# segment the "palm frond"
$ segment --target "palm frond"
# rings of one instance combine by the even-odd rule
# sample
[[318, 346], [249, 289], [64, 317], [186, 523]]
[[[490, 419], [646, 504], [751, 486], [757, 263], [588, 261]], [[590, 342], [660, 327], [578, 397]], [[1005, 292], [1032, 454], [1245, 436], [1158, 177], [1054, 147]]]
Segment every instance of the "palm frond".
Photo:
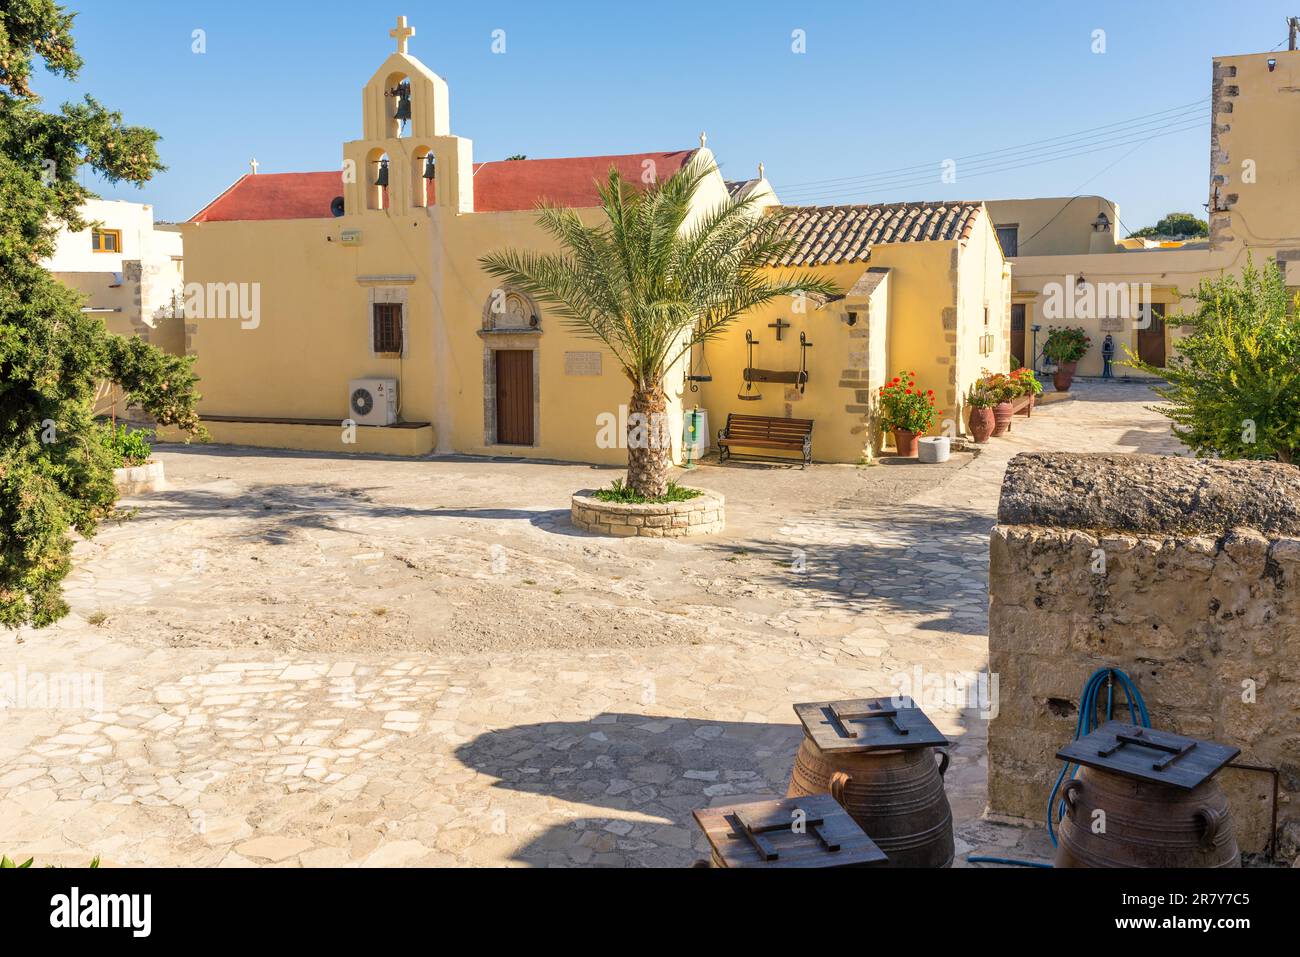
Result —
[[760, 208], [753, 198], [727, 200], [710, 209], [697, 210], [699, 188], [716, 169], [696, 159], [670, 178], [643, 188], [611, 169], [607, 179], [597, 185], [605, 220], [589, 227], [573, 210], [544, 206], [538, 210], [538, 223], [560, 246], [558, 254], [506, 249], [479, 259], [487, 273], [553, 307], [559, 320], [579, 335], [604, 342], [633, 384], [640, 388], [660, 386], [665, 373], [694, 343], [716, 336], [746, 312], [775, 300], [800, 293], [830, 295], [838, 290], [825, 276], [792, 272], [777, 275], [771, 267], [789, 252], [795, 241], [785, 230], [787, 212]]

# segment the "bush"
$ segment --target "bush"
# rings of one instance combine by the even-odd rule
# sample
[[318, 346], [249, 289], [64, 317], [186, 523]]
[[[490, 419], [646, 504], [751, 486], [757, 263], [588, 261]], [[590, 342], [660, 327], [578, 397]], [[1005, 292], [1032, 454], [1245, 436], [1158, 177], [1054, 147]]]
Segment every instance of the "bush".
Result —
[[669, 481], [665, 495], [652, 498], [644, 496], [625, 484], [622, 478], [614, 480], [610, 488], [596, 490], [592, 496], [601, 501], [628, 504], [660, 504], [690, 500], [703, 494], [701, 490], [685, 487]]
[[1199, 457], [1214, 456], [1230, 459], [1258, 459], [1300, 464], [1300, 298], [1289, 300], [1281, 270], [1270, 267], [1258, 270], [1249, 257], [1241, 276], [1202, 281], [1196, 291], [1196, 311], [1177, 320], [1188, 332], [1173, 342], [1173, 354], [1165, 368], [1155, 368], [1129, 351], [1124, 365], [1163, 377], [1167, 384], [1154, 390], [1169, 404], [1155, 409], [1173, 421], [1175, 435]]
[[152, 447], [144, 430], [131, 430], [125, 425], [120, 425], [115, 428], [110, 425], [104, 425], [105, 443], [115, 456], [116, 468], [146, 464], [151, 457]]
[[1086, 354], [1091, 341], [1081, 327], [1052, 327], [1049, 331], [1043, 347], [1043, 355], [1056, 364], [1076, 362]]
[[883, 431], [901, 430], [919, 434], [926, 433], [942, 410], [935, 409], [935, 396], [933, 390], [922, 392], [915, 382], [915, 373], [901, 373], [879, 389], [880, 425]]

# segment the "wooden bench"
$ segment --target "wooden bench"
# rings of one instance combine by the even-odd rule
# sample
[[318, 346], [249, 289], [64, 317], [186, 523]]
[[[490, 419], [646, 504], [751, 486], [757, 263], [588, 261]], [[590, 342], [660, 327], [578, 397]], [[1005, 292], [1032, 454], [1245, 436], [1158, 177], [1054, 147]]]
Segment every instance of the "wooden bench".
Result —
[[[1035, 404], [1035, 397], [1031, 395], [1025, 395], [1012, 400], [1012, 419], [1016, 415], [1022, 414], [1028, 418], [1032, 416], [1032, 411]], [[1011, 431], [1011, 422], [1008, 423], [1007, 431]]]
[[[732, 447], [772, 449], [801, 453], [804, 468], [812, 462], [811, 451], [813, 420], [807, 419], [783, 418], [729, 413], [725, 427], [718, 432], [719, 461], [723, 462], [732, 456]], [[761, 456], [782, 461], [791, 460], [777, 456]]]

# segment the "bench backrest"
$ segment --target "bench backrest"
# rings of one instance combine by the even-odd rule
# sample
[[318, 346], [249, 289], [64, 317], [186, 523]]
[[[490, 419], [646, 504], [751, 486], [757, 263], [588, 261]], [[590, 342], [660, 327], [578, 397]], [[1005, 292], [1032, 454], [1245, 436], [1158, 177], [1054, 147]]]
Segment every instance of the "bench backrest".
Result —
[[740, 440], [747, 439], [756, 439], [788, 441], [799, 443], [812, 432], [813, 420], [749, 415], [730, 413], [727, 420], [726, 433], [729, 438]]

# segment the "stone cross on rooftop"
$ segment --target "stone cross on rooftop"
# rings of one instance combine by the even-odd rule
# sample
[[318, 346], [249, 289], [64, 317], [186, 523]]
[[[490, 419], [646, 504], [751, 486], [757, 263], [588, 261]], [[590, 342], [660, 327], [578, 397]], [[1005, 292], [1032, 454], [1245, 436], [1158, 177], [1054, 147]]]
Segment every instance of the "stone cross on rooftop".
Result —
[[415, 35], [415, 28], [408, 25], [407, 17], [403, 16], [399, 16], [396, 27], [389, 31], [389, 35], [397, 40], [397, 52], [403, 54], [407, 54], [407, 46], [410, 38]]

